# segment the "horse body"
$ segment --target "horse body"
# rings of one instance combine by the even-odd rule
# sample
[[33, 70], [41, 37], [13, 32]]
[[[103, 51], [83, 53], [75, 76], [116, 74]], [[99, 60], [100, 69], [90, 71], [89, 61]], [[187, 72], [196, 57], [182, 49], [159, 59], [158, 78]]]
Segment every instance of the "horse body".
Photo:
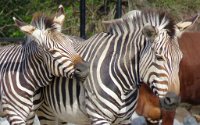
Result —
[[186, 33], [181, 37], [179, 41], [180, 47], [183, 52], [184, 55], [180, 65], [180, 71], [179, 75], [181, 84], [181, 93], [180, 91], [181, 100], [182, 102], [186, 102], [192, 104], [200, 104], [200, 99], [199, 101], [200, 95], [199, 91], [200, 87], [199, 85], [198, 85], [200, 81], [200, 76], [199, 72], [200, 66], [200, 59], [199, 61], [200, 53], [199, 48], [200, 44], [199, 39], [199, 32], [189, 33], [190, 32]]

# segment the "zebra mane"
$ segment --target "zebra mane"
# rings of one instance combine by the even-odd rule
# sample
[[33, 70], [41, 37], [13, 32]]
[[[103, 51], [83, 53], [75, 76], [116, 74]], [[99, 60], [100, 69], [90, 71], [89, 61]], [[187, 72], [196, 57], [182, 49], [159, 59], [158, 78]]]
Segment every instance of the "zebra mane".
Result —
[[41, 30], [52, 29], [56, 29], [57, 28], [54, 24], [53, 17], [48, 16], [43, 13], [39, 12], [37, 12], [33, 14], [33, 19], [32, 17], [31, 25], [32, 25]]
[[171, 16], [166, 12], [165, 11], [151, 10], [142, 10], [140, 14], [138, 10], [136, 11], [131, 12], [133, 13], [129, 13], [124, 16], [116, 21], [112, 21], [108, 30], [108, 33], [114, 33], [118, 31], [119, 33], [119, 31], [123, 33], [125, 29], [126, 30], [130, 31], [131, 28], [134, 31], [135, 28], [140, 27], [138, 28], [143, 28], [143, 26], [147, 23], [148, 23], [155, 27], [159, 30], [166, 29], [170, 37], [173, 37], [175, 34], [175, 23]]

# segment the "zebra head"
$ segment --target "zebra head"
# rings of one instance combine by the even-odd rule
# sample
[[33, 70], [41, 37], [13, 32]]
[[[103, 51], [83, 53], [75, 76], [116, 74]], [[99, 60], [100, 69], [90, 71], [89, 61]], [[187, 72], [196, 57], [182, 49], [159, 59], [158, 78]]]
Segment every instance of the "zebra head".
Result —
[[144, 47], [142, 52], [141, 50], [140, 59], [140, 65], [139, 63], [140, 71], [141, 81], [148, 84], [155, 94], [159, 96], [161, 98], [165, 97], [167, 93], [173, 92], [177, 95], [179, 95], [180, 90], [179, 73], [179, 64], [182, 58], [182, 53], [179, 47], [178, 40], [178, 38], [183, 31], [189, 27], [195, 22], [198, 17], [198, 16], [195, 17], [190, 20], [181, 21], [180, 23], [176, 24], [175, 25], [174, 21], [165, 13], [160, 12], [157, 16], [155, 12], [150, 12], [143, 15], [142, 15], [145, 19], [142, 31], [142, 34], [145, 42], [144, 43]]
[[63, 33], [61, 33], [61, 28], [65, 18], [63, 6], [61, 4], [55, 16], [53, 17], [46, 16], [45, 14], [41, 13], [37, 13], [33, 16], [31, 24], [27, 24], [14, 18], [13, 18], [16, 24], [20, 29], [23, 32], [27, 34], [29, 42], [36, 42], [38, 46], [41, 50], [43, 59], [46, 64], [48, 69], [53, 75], [58, 76], [70, 77], [75, 76], [80, 79], [85, 79], [88, 73], [89, 66], [77, 53], [74, 49], [72, 45], [72, 41], [71, 39], [67, 39]]

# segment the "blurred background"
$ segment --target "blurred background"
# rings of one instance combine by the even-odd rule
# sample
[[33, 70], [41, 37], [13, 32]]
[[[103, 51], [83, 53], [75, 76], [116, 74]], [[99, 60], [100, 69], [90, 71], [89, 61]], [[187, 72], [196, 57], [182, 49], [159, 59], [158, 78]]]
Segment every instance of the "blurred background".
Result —
[[[80, 0], [0, 0], [0, 38], [5, 37], [13, 38], [14, 37], [22, 37], [25, 35], [19, 31], [14, 25], [12, 18], [14, 16], [28, 23], [31, 21], [32, 15], [36, 12], [41, 11], [50, 14], [55, 12], [60, 4], [64, 5], [66, 16], [63, 32], [69, 35], [74, 35], [79, 36], [80, 32], [79, 33], [80, 21], [80, 10], [79, 8], [80, 4]], [[161, 8], [166, 10], [170, 12], [177, 22], [185, 18], [192, 16], [200, 11], [200, 0], [122, 0], [122, 14], [134, 9], [153, 8]], [[116, 14], [116, 4], [117, 0], [86, 0], [86, 34], [87, 38], [88, 38], [95, 33], [99, 32], [103, 30], [102, 24], [102, 20], [109, 20], [114, 18]], [[200, 28], [195, 27], [194, 31], [199, 31]], [[200, 21], [196, 24], [199, 25]]]

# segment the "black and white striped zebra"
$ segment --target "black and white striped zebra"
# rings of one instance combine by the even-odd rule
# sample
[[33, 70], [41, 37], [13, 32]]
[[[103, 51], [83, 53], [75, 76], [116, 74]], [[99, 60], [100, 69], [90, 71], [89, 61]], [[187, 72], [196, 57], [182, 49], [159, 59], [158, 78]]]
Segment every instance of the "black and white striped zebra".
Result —
[[[11, 125], [23, 125], [32, 124], [32, 122], [28, 122], [28, 119], [34, 117], [34, 108], [36, 108], [33, 104], [33, 97], [35, 92], [40, 88], [50, 84], [55, 76], [59, 77], [60, 76], [70, 78], [75, 77], [81, 80], [86, 77], [89, 69], [87, 64], [78, 54], [74, 49], [71, 43], [70, 39], [66, 39], [60, 31], [64, 18], [63, 8], [64, 7], [60, 6], [55, 17], [49, 17], [44, 14], [35, 14], [32, 20], [31, 24], [27, 24], [14, 18], [13, 18], [16, 24], [20, 29], [23, 33], [24, 31], [27, 35], [27, 39], [25, 44], [17, 45], [13, 45], [7, 46], [0, 48], [0, 85], [1, 91], [2, 105], [3, 111]], [[37, 96], [34, 97], [37, 98]]]
[[109, 27], [107, 32], [98, 33], [87, 40], [83, 42], [78, 42], [74, 43], [74, 46], [77, 51], [84, 59], [90, 63], [90, 69], [89, 74], [84, 84], [79, 84], [77, 80], [73, 79], [59, 78], [55, 78], [53, 83], [43, 89], [43, 93], [45, 100], [43, 104], [38, 110], [38, 114], [42, 125], [54, 125], [57, 121], [64, 122], [69, 122], [79, 124], [107, 125], [110, 124], [130, 124], [130, 118], [133, 113], [136, 106], [138, 95], [138, 88], [141, 82], [147, 83], [158, 96], [162, 98], [169, 92], [179, 94], [179, 80], [178, 75], [179, 69], [179, 65], [182, 55], [177, 40], [178, 34], [191, 25], [192, 25], [197, 17], [193, 18], [192, 21], [188, 20], [180, 22], [177, 26], [172, 19], [164, 12], [160, 12], [148, 10], [135, 13], [130, 18], [131, 13], [121, 19], [111, 21], [107, 23]]

